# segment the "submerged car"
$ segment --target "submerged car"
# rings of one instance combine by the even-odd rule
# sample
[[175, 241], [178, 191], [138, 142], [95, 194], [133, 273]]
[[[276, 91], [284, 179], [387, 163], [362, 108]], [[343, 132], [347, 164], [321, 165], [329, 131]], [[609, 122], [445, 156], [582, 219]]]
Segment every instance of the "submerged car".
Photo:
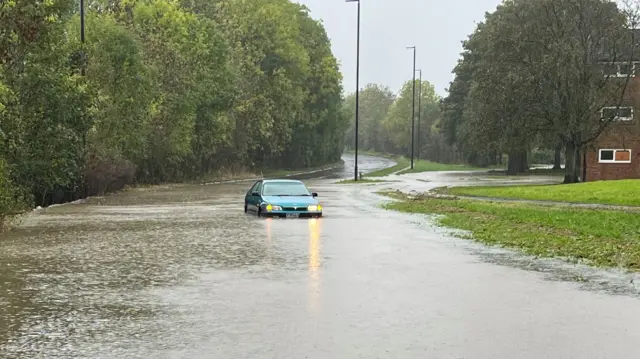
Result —
[[264, 179], [256, 182], [245, 195], [244, 206], [245, 213], [250, 211], [257, 212], [258, 216], [279, 217], [322, 217], [322, 207], [316, 198], [319, 194], [310, 192], [303, 182], [296, 180], [274, 179]]

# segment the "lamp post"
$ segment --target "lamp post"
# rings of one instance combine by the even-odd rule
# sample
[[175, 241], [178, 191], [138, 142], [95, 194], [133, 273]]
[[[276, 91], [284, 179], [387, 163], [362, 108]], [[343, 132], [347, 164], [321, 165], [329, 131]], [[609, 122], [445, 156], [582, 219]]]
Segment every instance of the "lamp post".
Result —
[[415, 136], [414, 137], [415, 116], [415, 76], [416, 68], [415, 70], [416, 62], [416, 46], [411, 46], [406, 49], [413, 49], [413, 85], [412, 108], [411, 131], [411, 169], [415, 168], [414, 167], [414, 142]]
[[80, 0], [80, 12], [81, 32], [81, 42], [84, 43], [85, 41], [85, 13], [84, 0]]
[[84, 0], [80, 0], [80, 35], [82, 46], [83, 61], [81, 71], [81, 75], [83, 76], [85, 75], [84, 56], [85, 30], [85, 11]]
[[355, 121], [355, 150], [354, 181], [358, 181], [358, 137], [359, 129], [358, 131], [359, 117], [359, 68], [360, 46], [360, 0], [346, 0], [346, 2], [357, 2], [357, 33], [356, 66], [356, 90]]
[[418, 85], [419, 83], [418, 105], [418, 113], [417, 134], [417, 139], [416, 158], [419, 162], [420, 156], [421, 143], [420, 141], [421, 139], [420, 134], [421, 114], [421, 110], [422, 78], [422, 71], [423, 70], [419, 69], [415, 71], [418, 71], [420, 75]]

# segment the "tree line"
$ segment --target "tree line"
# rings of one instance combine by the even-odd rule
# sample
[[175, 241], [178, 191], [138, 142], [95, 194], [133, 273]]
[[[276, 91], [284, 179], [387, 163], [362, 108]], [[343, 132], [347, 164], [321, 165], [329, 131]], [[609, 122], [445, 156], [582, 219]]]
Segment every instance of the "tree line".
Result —
[[467, 162], [480, 164], [495, 163], [499, 154], [508, 153], [508, 172], [513, 174], [527, 171], [531, 149], [540, 148], [555, 152], [554, 158], [557, 168], [563, 151], [566, 183], [578, 182], [582, 179], [581, 164], [585, 154], [604, 131], [617, 121], [623, 104], [628, 103], [632, 85], [629, 80], [637, 69], [634, 59], [638, 58], [638, 5], [629, 1], [620, 6], [616, 2], [607, 0], [505, 0], [493, 13], [489, 13], [464, 43], [462, 57], [454, 70], [455, 78], [450, 87], [448, 95], [442, 102], [442, 115], [441, 128], [449, 144], [454, 145]]
[[288, 0], [86, 0], [86, 41], [80, 42], [79, 0], [38, 1], [10, 1], [0, 3], [0, 214], [9, 213], [31, 204], [46, 205], [119, 189], [129, 183], [155, 183], [193, 179], [223, 171], [309, 167], [338, 161], [343, 150], [343, 136], [350, 118], [343, 111], [342, 78], [323, 25], [310, 17], [308, 9]]
[[[629, 0], [621, 6], [611, 0], [504, 0], [494, 12], [488, 14], [464, 43], [462, 55], [453, 72], [455, 76], [445, 98], [438, 98], [429, 82], [423, 83], [421, 114], [422, 128], [415, 141], [422, 158], [445, 163], [466, 163], [481, 167], [503, 164], [503, 157], [507, 158], [507, 174], [527, 172], [530, 163], [551, 163], [559, 170], [564, 160], [565, 183], [579, 182], [583, 176], [582, 159], [600, 135], [624, 115], [634, 86], [630, 79], [640, 68], [635, 59], [639, 59], [638, 2]], [[384, 86], [370, 85], [360, 92], [360, 148], [401, 155], [409, 155], [411, 148], [412, 81], [408, 81], [397, 96]], [[345, 143], [351, 149], [354, 144], [354, 128], [352, 124], [346, 134]], [[353, 113], [355, 104], [354, 94], [345, 100], [345, 113]]]
[[[422, 85], [418, 79], [415, 83], [415, 102], [413, 100], [414, 90], [413, 80], [406, 81], [397, 95], [387, 87], [376, 84], [369, 84], [359, 92], [359, 149], [403, 156], [411, 156], [411, 119], [415, 103], [414, 155], [422, 159], [447, 163], [458, 163], [463, 160], [458, 154], [453, 146], [447, 144], [443, 133], [439, 127], [442, 116], [440, 105], [441, 99], [436, 93], [432, 84], [423, 80]], [[345, 133], [345, 145], [347, 149], [355, 149], [355, 124], [353, 120]], [[353, 118], [356, 104], [355, 93], [347, 95], [343, 108], [345, 116], [349, 115]]]

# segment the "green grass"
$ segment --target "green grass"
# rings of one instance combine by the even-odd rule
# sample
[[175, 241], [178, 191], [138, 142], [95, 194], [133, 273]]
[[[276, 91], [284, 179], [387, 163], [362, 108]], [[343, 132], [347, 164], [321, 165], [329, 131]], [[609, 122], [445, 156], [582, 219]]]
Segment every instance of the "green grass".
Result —
[[[526, 172], [519, 174], [515, 176], [531, 175], [560, 176], [564, 175], [564, 169], [557, 169], [541, 168], [536, 169], [532, 169]], [[490, 174], [500, 176], [507, 176], [506, 171], [503, 167], [502, 169], [493, 169], [487, 172]]]
[[[369, 177], [383, 177], [399, 171], [399, 175], [411, 173], [417, 173], [431, 171], [468, 171], [487, 170], [490, 168], [480, 168], [468, 165], [450, 164], [444, 164], [423, 160], [414, 161], [414, 170], [407, 169], [410, 165], [410, 159], [405, 157], [364, 150], [359, 150], [359, 154], [374, 156], [391, 159], [398, 163], [394, 166], [365, 174]], [[350, 150], [344, 152], [352, 154], [355, 152]]]
[[[402, 170], [410, 165], [410, 160], [404, 157], [391, 154], [381, 153], [373, 151], [365, 150], [359, 150], [358, 152], [359, 156], [360, 154], [390, 159], [396, 162], [396, 165], [391, 167], [371, 172], [364, 174], [368, 177], [383, 177], [395, 172]], [[356, 152], [352, 150], [348, 150], [343, 153], [353, 154]]]
[[376, 179], [363, 178], [356, 181], [353, 179], [347, 179], [341, 180], [335, 183], [342, 184], [351, 184], [370, 183], [380, 183], [391, 182], [389, 181], [388, 181]]
[[640, 206], [640, 180], [619, 180], [615, 181], [600, 181], [572, 184], [542, 185], [502, 186], [454, 187], [443, 189], [444, 193], [461, 196], [487, 197], [566, 202], [635, 206]]
[[404, 174], [413, 173], [427, 172], [432, 171], [469, 171], [484, 170], [481, 168], [466, 165], [452, 164], [445, 164], [423, 160], [419, 160], [414, 162], [414, 169], [408, 169], [399, 173], [400, 175]]
[[[358, 152], [359, 155], [366, 155], [378, 157], [391, 159], [395, 160], [398, 156], [392, 154], [376, 152], [377, 151], [363, 150], [359, 149]], [[348, 151], [344, 151], [344, 153], [351, 154], [355, 154], [355, 150], [346, 150]]]
[[402, 157], [393, 159], [397, 162], [394, 166], [372, 172], [366, 174], [367, 177], [383, 177], [404, 169], [410, 165], [409, 159]]
[[[422, 199], [420, 200], [405, 200], [384, 205], [387, 209], [413, 213], [439, 214], [438, 223], [444, 226], [471, 231], [473, 239], [486, 244], [518, 249], [528, 254], [543, 257], [558, 257], [576, 261], [582, 261], [596, 266], [625, 268], [634, 271], [640, 271], [640, 216], [636, 213], [628, 213], [623, 211], [576, 209], [517, 204], [511, 204], [466, 200]], [[382, 193], [401, 200], [404, 196], [397, 193]]]

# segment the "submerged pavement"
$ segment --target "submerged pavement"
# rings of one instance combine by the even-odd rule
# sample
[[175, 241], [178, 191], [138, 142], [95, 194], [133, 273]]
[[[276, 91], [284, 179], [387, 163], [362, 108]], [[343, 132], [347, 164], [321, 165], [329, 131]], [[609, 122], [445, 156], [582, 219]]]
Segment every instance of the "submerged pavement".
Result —
[[[125, 192], [76, 204], [54, 207], [28, 215], [19, 229], [0, 237], [0, 358], [465, 358], [638, 358], [636, 341], [640, 336], [640, 301], [630, 276], [613, 271], [605, 272], [549, 260], [539, 260], [457, 239], [446, 230], [434, 227], [427, 217], [386, 211], [377, 206], [384, 200], [372, 192], [384, 188], [422, 190], [445, 184], [478, 183], [494, 180], [474, 174], [429, 173], [394, 177], [397, 182], [370, 185], [334, 184], [336, 178], [353, 176], [350, 157], [345, 170], [306, 181], [311, 190], [318, 193], [326, 212], [323, 219], [297, 220], [263, 219], [242, 213], [242, 198], [250, 183], [240, 183], [202, 186], [170, 186]], [[388, 161], [361, 156], [362, 167], [389, 166]]]

